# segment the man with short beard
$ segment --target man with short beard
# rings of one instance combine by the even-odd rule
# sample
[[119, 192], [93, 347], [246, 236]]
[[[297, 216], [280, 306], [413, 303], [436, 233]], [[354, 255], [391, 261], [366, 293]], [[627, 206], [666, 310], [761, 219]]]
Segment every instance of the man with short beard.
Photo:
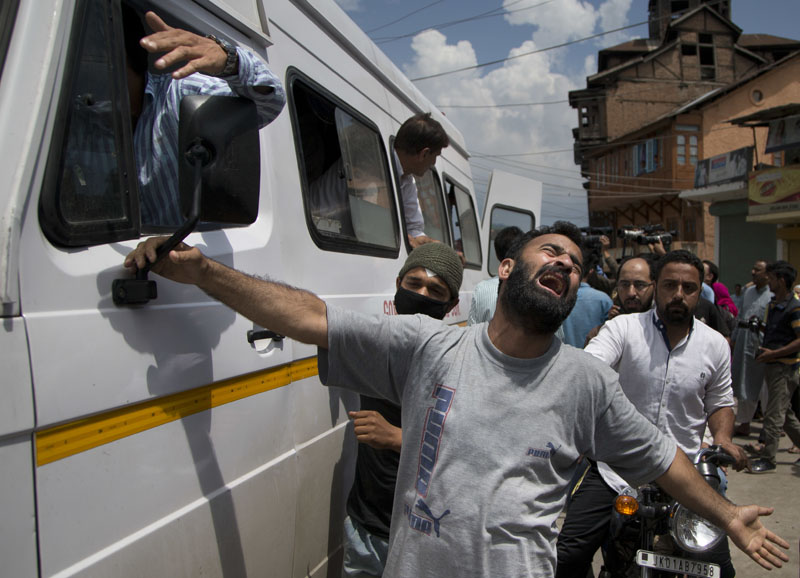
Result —
[[[655, 309], [616, 317], [603, 325], [597, 336], [588, 343], [585, 350], [618, 371], [621, 388], [642, 415], [678, 444], [687, 455], [693, 456], [700, 450], [706, 423], [716, 443], [736, 459], [736, 469], [743, 469], [747, 459], [743, 450], [732, 442], [734, 419], [728, 345], [719, 334], [694, 317], [703, 276], [702, 262], [688, 251], [673, 251], [662, 257], [655, 265]], [[614, 499], [628, 485], [608, 464], [593, 462], [573, 496], [558, 541], [558, 577], [586, 576], [595, 553], [607, 538]], [[724, 578], [735, 576], [727, 541], [723, 541], [717, 549], [704, 553], [704, 560], [719, 563]]]
[[[246, 275], [204, 256], [198, 249], [182, 244], [153, 266], [153, 271], [175, 281], [195, 285], [252, 320], [290, 338], [317, 345], [320, 381], [401, 404], [403, 440], [391, 524], [390, 550], [384, 576], [551, 577], [555, 569], [555, 524], [565, 502], [565, 491], [581, 455], [611, 463], [633, 483], [654, 479], [686, 506], [724, 529], [758, 563], [768, 569], [788, 560], [785, 541], [762, 526], [759, 518], [772, 510], [758, 506], [736, 506], [720, 497], [701, 477], [677, 445], [639, 414], [620, 389], [615, 372], [598, 360], [553, 338], [553, 333], [569, 311], [582, 273], [581, 232], [571, 223], [557, 223], [551, 228], [529, 232], [519, 239], [497, 270], [502, 283], [497, 309], [490, 323], [463, 328], [448, 326], [422, 315], [368, 316], [330, 305], [306, 291]], [[165, 239], [149, 238], [126, 258], [125, 265], [133, 271], [156, 259], [156, 249]]]
[[[622, 261], [618, 269], [617, 296], [608, 314], [608, 319], [612, 319], [618, 315], [645, 311], [651, 309], [654, 290], [653, 260], [645, 254], [644, 255], [628, 257]], [[586, 344], [597, 335], [602, 325], [598, 325], [587, 334]]]
[[619, 314], [637, 313], [649, 310], [652, 305], [654, 290], [654, 278], [652, 260], [641, 256], [627, 258], [620, 264], [617, 283], [617, 301], [609, 313], [609, 320]]

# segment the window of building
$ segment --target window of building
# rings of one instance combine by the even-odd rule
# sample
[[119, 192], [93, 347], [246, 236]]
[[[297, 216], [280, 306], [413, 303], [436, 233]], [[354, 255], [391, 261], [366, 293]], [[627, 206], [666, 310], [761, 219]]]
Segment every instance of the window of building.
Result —
[[480, 238], [476, 215], [472, 199], [467, 191], [451, 179], [446, 177], [447, 204], [453, 239], [453, 248], [464, 255], [467, 268], [480, 269], [482, 261], [482, 256], [480, 244]]
[[709, 34], [699, 34], [699, 61], [701, 69], [701, 80], [713, 80], [716, 78], [715, 67], [715, 56], [713, 42], [713, 35]]
[[659, 143], [659, 139], [654, 138], [633, 146], [634, 156], [633, 155], [634, 164], [634, 175], [638, 175], [655, 171], [660, 166]]
[[382, 256], [396, 256], [399, 251], [399, 224], [386, 153], [376, 126], [351, 108], [310, 81], [294, 73], [289, 80], [294, 123], [307, 221], [313, 240], [322, 249]]
[[772, 153], [772, 157], [773, 161], [772, 164], [776, 167], [780, 167], [784, 166], [784, 151], [780, 151]]
[[687, 56], [695, 56], [697, 53], [697, 46], [694, 44], [681, 44], [681, 51], [682, 55]]
[[670, 3], [670, 9], [673, 15], [673, 17], [678, 15], [683, 12], [689, 9], [689, 0], [672, 0]]
[[450, 237], [442, 189], [438, 176], [433, 169], [429, 169], [424, 176], [416, 179], [419, 202], [425, 223], [424, 228], [425, 235], [438, 240], [446, 244], [450, 244]]
[[688, 163], [696, 166], [698, 158], [698, 139], [697, 135], [686, 135], [678, 134], [676, 137], [676, 160], [679, 165], [686, 165], [688, 158]]
[[751, 93], [750, 97], [753, 104], [760, 105], [762, 102], [764, 98], [763, 92], [759, 89], [754, 89]]

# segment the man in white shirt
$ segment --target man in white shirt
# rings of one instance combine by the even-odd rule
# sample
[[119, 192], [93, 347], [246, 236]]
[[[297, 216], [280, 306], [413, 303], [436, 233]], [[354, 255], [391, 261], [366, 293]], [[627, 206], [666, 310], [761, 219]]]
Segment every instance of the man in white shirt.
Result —
[[[619, 373], [621, 387], [638, 411], [672, 439], [691, 457], [700, 449], [706, 423], [716, 443], [737, 459], [736, 468], [741, 469], [746, 465], [746, 454], [732, 440], [734, 418], [730, 371], [730, 352], [724, 337], [692, 316], [699, 299], [703, 275], [702, 262], [688, 251], [672, 251], [656, 263], [655, 309], [639, 313], [620, 315], [605, 323], [598, 335], [587, 344], [585, 351], [604, 361]], [[606, 539], [614, 497], [627, 485], [606, 463], [592, 464], [574, 495], [559, 537], [557, 576], [585, 576], [595, 552]], [[734, 574], [727, 542], [717, 551], [704, 553], [706, 558], [721, 565], [723, 578]]]
[[449, 138], [440, 123], [432, 118], [430, 113], [420, 113], [406, 120], [398, 130], [394, 140], [394, 160], [399, 177], [403, 211], [409, 243], [413, 248], [434, 240], [424, 234], [424, 220], [419, 203], [415, 177], [423, 177], [427, 171], [433, 167], [442, 149], [449, 145]]

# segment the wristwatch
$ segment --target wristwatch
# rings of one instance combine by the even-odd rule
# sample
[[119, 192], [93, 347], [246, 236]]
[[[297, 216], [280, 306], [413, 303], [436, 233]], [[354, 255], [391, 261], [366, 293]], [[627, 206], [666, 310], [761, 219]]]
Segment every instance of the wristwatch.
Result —
[[212, 40], [220, 46], [226, 52], [226, 61], [223, 70], [215, 76], [220, 77], [233, 76], [238, 75], [239, 61], [238, 54], [235, 47], [226, 41], [222, 40], [211, 34], [206, 35], [206, 37]]

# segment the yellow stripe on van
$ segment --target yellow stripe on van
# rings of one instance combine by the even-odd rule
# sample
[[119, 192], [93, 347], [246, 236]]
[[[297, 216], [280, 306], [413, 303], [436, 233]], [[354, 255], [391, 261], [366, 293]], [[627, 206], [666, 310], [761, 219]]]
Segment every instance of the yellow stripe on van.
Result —
[[241, 376], [176, 394], [148, 401], [40, 431], [36, 433], [37, 465], [41, 466], [111, 442], [206, 410], [287, 385], [318, 374], [316, 357], [312, 357], [278, 367]]

